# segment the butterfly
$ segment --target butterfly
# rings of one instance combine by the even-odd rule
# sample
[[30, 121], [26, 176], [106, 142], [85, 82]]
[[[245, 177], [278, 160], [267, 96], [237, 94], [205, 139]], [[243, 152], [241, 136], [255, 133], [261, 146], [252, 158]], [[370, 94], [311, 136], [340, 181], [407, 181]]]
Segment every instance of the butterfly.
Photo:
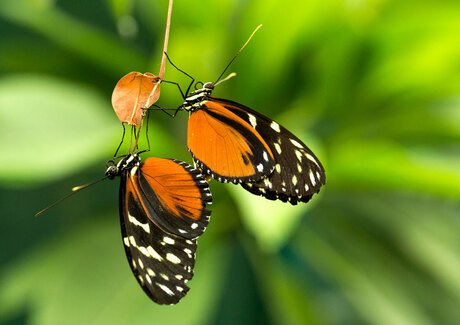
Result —
[[209, 187], [202, 174], [196, 169], [184, 162], [172, 159], [155, 158], [151, 157], [142, 162], [137, 153], [125, 156], [116, 164], [112, 161], [106, 172], [106, 178], [113, 179], [118, 176], [121, 178], [119, 197], [119, 209], [122, 237], [126, 255], [132, 271], [143, 290], [153, 301], [159, 304], [175, 304], [189, 291], [187, 283], [193, 276], [193, 270], [198, 237], [203, 234], [208, 224], [211, 212], [205, 206], [212, 203], [212, 197]]
[[308, 202], [314, 194], [319, 192], [321, 186], [325, 184], [326, 178], [324, 168], [316, 156], [299, 138], [275, 121], [254, 110], [233, 101], [212, 97], [211, 94], [216, 84], [208, 81], [199, 88], [195, 83], [197, 90], [185, 96], [184, 103], [177, 109], [189, 111], [187, 145], [195, 163], [204, 173], [221, 182], [240, 183], [245, 189], [254, 194], [263, 196], [268, 199], [274, 200], [278, 199], [295, 205], [299, 202]]

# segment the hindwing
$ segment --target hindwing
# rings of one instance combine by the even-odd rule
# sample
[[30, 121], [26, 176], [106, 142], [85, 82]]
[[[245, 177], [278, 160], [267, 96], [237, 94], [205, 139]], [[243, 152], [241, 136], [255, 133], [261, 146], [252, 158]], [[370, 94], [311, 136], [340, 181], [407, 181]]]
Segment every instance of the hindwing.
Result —
[[273, 200], [279, 199], [285, 202], [288, 201], [293, 204], [299, 202], [308, 202], [314, 193], [318, 193], [321, 186], [325, 184], [326, 178], [324, 169], [318, 158], [314, 154], [302, 141], [288, 130], [278, 123], [258, 112], [235, 102], [211, 97], [210, 101], [225, 108], [236, 115], [243, 120], [250, 124], [253, 129], [261, 135], [273, 154], [275, 163], [275, 169], [269, 176], [261, 180], [254, 182], [245, 182], [241, 185], [253, 194], [260, 195]]
[[[137, 280], [147, 295], [154, 301], [160, 304], [175, 304], [187, 293], [189, 289], [186, 283], [193, 277], [193, 269], [195, 262], [195, 254], [197, 245], [196, 238], [203, 233], [209, 220], [209, 211], [204, 208], [206, 202], [210, 202], [209, 188], [199, 173], [190, 166], [173, 160], [154, 158], [148, 158], [142, 166], [123, 171], [121, 176], [120, 197], [120, 213], [122, 237], [128, 261]], [[179, 229], [187, 230], [186, 234], [178, 235]]]

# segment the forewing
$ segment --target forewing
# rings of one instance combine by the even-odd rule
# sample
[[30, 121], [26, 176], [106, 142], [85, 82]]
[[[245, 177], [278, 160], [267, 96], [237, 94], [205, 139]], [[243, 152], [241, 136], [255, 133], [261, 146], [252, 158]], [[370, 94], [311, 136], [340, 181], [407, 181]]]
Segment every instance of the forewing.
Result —
[[161, 304], [176, 304], [189, 290], [186, 284], [193, 276], [193, 269], [195, 261], [196, 239], [187, 239], [167, 233], [150, 220], [137, 193], [139, 193], [137, 176], [129, 175], [127, 171], [121, 176], [120, 198], [120, 216], [122, 236], [127, 258], [133, 273], [146, 294], [155, 302]]
[[274, 163], [272, 151], [258, 132], [252, 128], [250, 124], [218, 103], [211, 101], [205, 101], [200, 108], [191, 113], [188, 122], [188, 146], [195, 162], [204, 173], [221, 182], [231, 182], [238, 183], [246, 181], [256, 181], [265, 177], [273, 171]]
[[211, 212], [205, 206], [212, 203], [212, 197], [209, 187], [202, 174], [196, 169], [184, 162], [170, 159], [154, 158], [148, 158], [142, 165], [138, 173], [138, 178], [140, 187], [142, 194], [140, 197], [150, 219], [165, 231], [182, 237], [190, 239], [199, 237], [205, 230], [209, 221]]
[[274, 172], [266, 178], [256, 182], [246, 182], [242, 184], [244, 188], [254, 194], [263, 196], [273, 200], [279, 199], [285, 202], [288, 201], [293, 204], [297, 204], [298, 201], [303, 202], [308, 202], [314, 193], [318, 193], [321, 186], [325, 184], [326, 178], [324, 169], [318, 158], [314, 154], [302, 141], [281, 125], [260, 113], [242, 105], [234, 102], [222, 99], [212, 98], [212, 100], [218, 103], [250, 124], [262, 137], [266, 142], [274, 156], [275, 166]]

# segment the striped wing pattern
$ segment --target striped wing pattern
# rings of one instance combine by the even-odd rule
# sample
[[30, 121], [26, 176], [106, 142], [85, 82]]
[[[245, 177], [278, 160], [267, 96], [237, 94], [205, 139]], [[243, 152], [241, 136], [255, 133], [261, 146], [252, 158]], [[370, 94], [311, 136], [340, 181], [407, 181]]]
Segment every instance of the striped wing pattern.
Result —
[[297, 202], [307, 202], [311, 199], [312, 195], [319, 192], [321, 186], [325, 184], [326, 178], [324, 169], [318, 158], [314, 154], [302, 141], [281, 125], [260, 113], [247, 107], [232, 101], [210, 97], [210, 100], [224, 107], [246, 122], [250, 124], [254, 131], [258, 133], [265, 141], [273, 154], [275, 162], [275, 168], [273, 172], [263, 179], [253, 182], [243, 182], [242, 185], [245, 189], [254, 194], [263, 196], [269, 199], [274, 200], [278, 199], [284, 202], [289, 202], [292, 204], [297, 204]]
[[246, 181], [254, 182], [263, 178], [271, 173], [275, 167], [272, 153], [269, 147], [262, 137], [245, 121], [219, 104], [212, 101], [204, 101], [201, 108], [191, 112], [188, 123], [188, 147], [196, 164], [204, 173], [221, 182], [227, 182], [240, 183]]
[[[133, 168], [124, 170], [121, 176], [120, 199], [120, 216], [122, 236], [127, 258], [133, 273], [146, 294], [155, 302], [161, 304], [175, 304], [189, 291], [187, 283], [193, 276], [193, 270], [197, 245], [197, 237], [203, 233], [208, 223], [210, 213], [205, 207], [205, 203], [211, 203], [208, 186], [199, 172], [187, 164], [173, 160], [156, 158], [148, 158], [144, 164]], [[187, 232], [182, 234], [179, 229]], [[183, 208], [177, 208], [181, 203]]]

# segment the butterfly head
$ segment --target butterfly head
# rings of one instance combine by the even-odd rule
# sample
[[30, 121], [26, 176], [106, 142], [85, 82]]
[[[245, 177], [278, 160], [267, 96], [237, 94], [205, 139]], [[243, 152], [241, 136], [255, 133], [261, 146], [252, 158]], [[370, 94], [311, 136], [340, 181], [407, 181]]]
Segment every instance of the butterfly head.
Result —
[[133, 155], [128, 155], [124, 157], [117, 163], [116, 164], [113, 160], [109, 160], [107, 163], [107, 169], [105, 173], [106, 177], [112, 180], [113, 179], [117, 176], [119, 176], [126, 170], [130, 170], [134, 168], [136, 166], [140, 166], [141, 164], [141, 160], [138, 154], [131, 154]]
[[203, 87], [203, 88], [208, 89], [212, 91], [214, 89], [215, 85], [215, 84], [211, 82], [208, 82], [204, 84]]
[[181, 108], [187, 111], [193, 111], [200, 107], [202, 102], [206, 100], [208, 96], [210, 96], [213, 90], [214, 90], [215, 84], [211, 82], [207, 82], [203, 84], [202, 82], [197, 82], [195, 85], [196, 90], [191, 93], [185, 98], [184, 102], [181, 106]]

